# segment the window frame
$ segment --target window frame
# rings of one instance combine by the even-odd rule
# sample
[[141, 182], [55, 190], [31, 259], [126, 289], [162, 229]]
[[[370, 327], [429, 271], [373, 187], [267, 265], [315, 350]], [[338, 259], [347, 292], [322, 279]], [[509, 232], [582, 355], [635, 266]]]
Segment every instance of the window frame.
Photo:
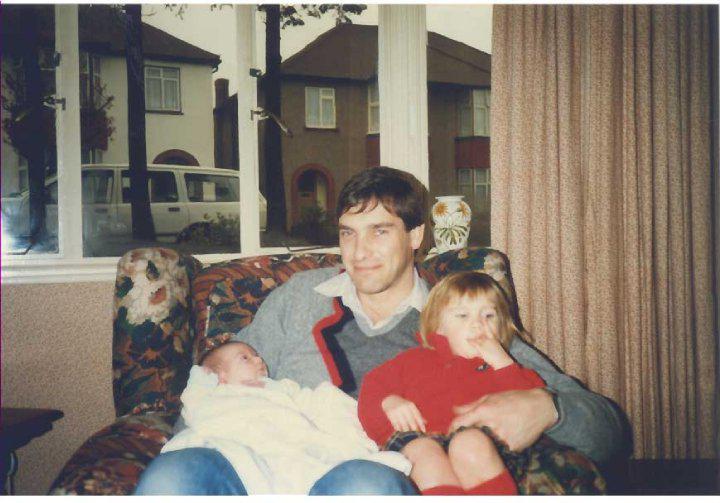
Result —
[[[146, 112], [165, 113], [182, 113], [182, 102], [181, 83], [182, 79], [180, 66], [176, 66], [162, 65], [153, 63], [151, 64], [145, 64], [143, 68], [143, 73], [145, 86], [145, 104]], [[160, 80], [161, 106], [157, 108], [150, 107], [148, 97], [148, 87], [147, 83], [148, 77], [147, 72], [151, 69], [160, 69], [160, 77], [149, 77]], [[165, 108], [165, 81], [177, 81], [177, 108]], [[177, 79], [173, 78], [166, 78], [163, 74], [165, 70], [177, 70]]]
[[[13, 284], [93, 282], [111, 282], [115, 280], [118, 257], [84, 257], [82, 226], [82, 201], [76, 194], [81, 194], [80, 101], [78, 18], [78, 4], [55, 4], [55, 27], [56, 51], [62, 55], [61, 63], [56, 72], [56, 95], [66, 97], [66, 108], [56, 114], [58, 146], [58, 253], [2, 257], [2, 284]], [[235, 4], [237, 36], [236, 40], [238, 71], [238, 142], [240, 173], [243, 183], [240, 187], [240, 210], [243, 223], [240, 227], [242, 252], [195, 255], [205, 264], [252, 256], [292, 252], [284, 247], [262, 248], [260, 242], [259, 202], [258, 140], [257, 119], [249, 118], [248, 110], [257, 108], [257, 81], [248, 70], [258, 67], [255, 35], [258, 29], [257, 6], [249, 4]], [[428, 30], [393, 30], [388, 22], [377, 56], [388, 65], [381, 46], [389, 42], [399, 47], [408, 43], [425, 48]], [[379, 28], [385, 23], [383, 13], [403, 18], [406, 9], [415, 9], [422, 14], [424, 23], [424, 6], [380, 5]], [[388, 94], [389, 87], [399, 88], [386, 71], [380, 70], [378, 77], [379, 99]], [[380, 118], [381, 141], [391, 144], [394, 137], [388, 135], [388, 116]], [[414, 167], [413, 174], [426, 184], [429, 174], [427, 163]], [[313, 251], [338, 253], [338, 247], [326, 247]], [[402, 89], [394, 89], [401, 93], [409, 92], [412, 83], [405, 82]], [[182, 110], [181, 76], [179, 73], [179, 105]], [[336, 95], [333, 88], [334, 116], [337, 124]], [[424, 61], [414, 61], [412, 65], [424, 65]], [[412, 69], [407, 69], [407, 75], [413, 76]], [[389, 108], [384, 114], [391, 114]]]
[[[490, 88], [471, 88], [462, 90], [462, 97], [458, 100], [457, 113], [457, 136], [462, 137], [469, 137], [473, 136], [490, 137], [490, 115], [491, 111], [489, 98]], [[476, 119], [478, 110], [486, 110], [486, 124], [481, 128]], [[463, 122], [464, 114], [468, 114], [470, 123], [469, 126]]]
[[[466, 195], [466, 193], [461, 189], [464, 187], [469, 187], [472, 197], [471, 205], [474, 210], [478, 210], [486, 211], [490, 209], [490, 201], [486, 201], [486, 204], [481, 208], [477, 207], [476, 202], [477, 187], [484, 187], [486, 196], [486, 198], [491, 198], [491, 175], [490, 168], [458, 168], [457, 171], [456, 178], [458, 190], [461, 194]], [[469, 173], [470, 177], [470, 183], [461, 183], [460, 177], [462, 173]], [[485, 174], [486, 180], [479, 180], [479, 175], [481, 172]]]
[[[369, 81], [367, 92], [368, 127], [367, 134], [379, 134], [380, 128], [380, 111], [379, 86], [377, 80]], [[377, 108], [377, 123], [373, 126], [373, 110]], [[374, 87], [376, 90], [377, 101], [372, 99], [373, 91], [372, 93]]]
[[[337, 119], [336, 97], [335, 88], [333, 87], [312, 86], [306, 85], [305, 88], [305, 127], [311, 129], [336, 129]], [[318, 112], [317, 110], [318, 124], [309, 124], [309, 101], [308, 96], [310, 90], [317, 90], [318, 94]], [[323, 97], [323, 91], [330, 91], [332, 95], [331, 99], [332, 107], [332, 124], [324, 124], [324, 107], [323, 102], [330, 101], [328, 97]]]

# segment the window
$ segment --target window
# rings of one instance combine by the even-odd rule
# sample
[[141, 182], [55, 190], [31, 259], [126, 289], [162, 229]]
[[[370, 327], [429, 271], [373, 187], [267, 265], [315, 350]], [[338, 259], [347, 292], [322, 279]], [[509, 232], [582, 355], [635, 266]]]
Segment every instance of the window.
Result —
[[368, 134], [375, 134], [379, 133], [379, 117], [380, 111], [378, 81], [373, 81], [368, 86]]
[[178, 112], [181, 110], [180, 97], [180, 69], [176, 68], [152, 66], [145, 66], [145, 93], [146, 109], [152, 111], [169, 111]]
[[184, 176], [188, 193], [188, 200], [191, 202], [239, 202], [237, 177], [222, 176], [195, 174], [185, 174]]
[[[178, 195], [177, 186], [174, 173], [161, 171], [148, 171], [148, 185], [151, 203], [173, 203], [178, 201]], [[130, 203], [130, 179], [128, 170], [122, 170], [122, 199], [123, 203]]]
[[335, 88], [305, 87], [305, 103], [306, 127], [317, 128], [335, 128], [336, 124], [335, 115]]
[[475, 89], [471, 91], [463, 91], [459, 100], [458, 113], [458, 136], [490, 136], [490, 89]]
[[463, 168], [458, 170], [458, 188], [474, 211], [489, 211], [490, 205], [490, 169], [473, 169]]
[[82, 149], [81, 154], [81, 160], [83, 164], [97, 164], [103, 162], [103, 151], [99, 149], [92, 149], [88, 148], [86, 149]]
[[84, 170], [82, 173], [82, 200], [83, 204], [107, 204], [111, 203], [113, 186], [113, 170]]
[[[191, 152], [200, 165], [240, 169], [240, 182], [233, 188], [240, 202], [234, 201], [242, 213], [241, 248], [223, 249], [203, 243], [195, 247], [160, 238], [147, 240], [133, 238], [131, 225], [129, 204], [107, 210], [119, 212], [112, 230], [112, 254], [86, 238], [82, 195], [100, 201], [105, 188], [122, 202], [129, 188], [128, 166], [127, 95], [127, 79], [113, 77], [123, 64], [105, 55], [81, 55], [83, 47], [69, 45], [81, 33], [101, 29], [98, 20], [114, 17], [94, 14], [105, 9], [105, 5], [58, 4], [45, 7], [56, 26], [47, 31], [51, 38], [57, 32], [62, 56], [59, 60], [61, 71], [53, 73], [51, 64], [42, 64], [49, 94], [67, 98], [66, 109], [54, 107], [59, 118], [57, 135], [59, 148], [45, 159], [58, 158], [58, 168], [47, 166], [47, 181], [51, 183], [49, 200], [60, 199], [53, 213], [46, 216], [47, 227], [56, 238], [45, 246], [32, 246], [21, 256], [3, 256], [3, 280], [10, 283], [60, 281], [106, 281], [114, 278], [118, 257], [127, 250], [150, 243], [168, 246], [206, 261], [225, 260], [232, 256], [215, 256], [216, 252], [249, 255], [287, 251], [287, 247], [324, 244], [313, 236], [317, 227], [302, 218], [303, 201], [294, 202], [292, 174], [313, 168], [327, 174], [327, 184], [309, 195], [298, 191], [299, 198], [313, 197], [313, 204], [323, 204], [329, 217], [317, 221], [334, 223], [334, 204], [339, 190], [349, 175], [368, 166], [356, 139], [368, 140], [363, 133], [375, 128], [375, 118], [362, 125], [363, 102], [370, 97], [368, 108], [379, 111], [379, 97], [374, 89], [368, 91], [368, 76], [379, 71], [376, 56], [359, 78], [339, 79], [331, 75], [337, 69], [317, 67], [312, 59], [305, 62], [308, 71], [328, 71], [314, 82], [333, 82], [306, 87], [302, 81], [289, 79], [283, 83], [283, 104], [305, 103], [305, 124], [313, 128], [337, 128], [337, 133], [329, 135], [303, 131], [303, 117], [280, 116], [296, 137], [282, 137], [285, 175], [285, 207], [284, 230], [267, 232], [262, 228], [264, 200], [256, 184], [278, 184], [277, 178], [264, 177], [263, 152], [256, 146], [267, 121], [235, 121], [236, 132], [221, 140], [236, 145], [238, 166], [219, 165], [213, 151], [219, 143], [213, 134], [213, 82], [222, 76], [230, 79], [230, 99], [236, 94], [239, 110], [251, 110], [264, 105], [258, 98], [258, 81], [248, 73], [249, 68], [262, 68], [264, 58], [257, 53], [263, 39], [250, 36], [263, 26], [264, 14], [252, 5], [235, 5], [236, 16], [221, 8], [213, 10], [204, 5], [189, 5], [182, 20], [174, 12], [149, 4], [142, 6], [143, 22], [157, 27], [157, 43], [144, 40], [146, 53], [159, 56], [145, 67], [146, 110], [178, 114], [146, 114], [146, 144], [148, 161], [171, 148]], [[106, 87], [107, 98], [113, 97], [103, 140], [87, 146], [82, 139], [88, 137], [85, 123], [77, 119], [80, 97], [90, 102], [91, 80]], [[174, 202], [186, 193], [182, 178], [150, 172], [150, 193], [152, 202]], [[113, 181], [92, 180], [95, 189], [82, 189], [82, 159], [92, 162], [94, 158], [117, 168]], [[377, 12], [394, 11], [402, 15], [407, 6], [370, 5], [352, 30], [373, 31], [388, 21]], [[208, 48], [192, 46], [190, 31], [210, 15], [218, 29], [212, 35], [223, 43]], [[223, 199], [231, 197], [224, 186], [209, 178], [192, 189], [194, 197]], [[410, 32], [393, 30], [387, 39], [389, 46], [425, 44], [415, 29]], [[410, 79], [391, 81], [387, 73], [379, 76], [379, 84], [417, 93]], [[283, 32], [283, 50], [306, 46], [319, 36], [308, 29], [307, 41], [294, 45]], [[163, 37], [195, 54], [181, 61], [170, 49], [177, 47], [163, 44]], [[22, 210], [22, 198], [4, 198], [2, 210]], [[179, 220], [184, 214], [161, 206], [162, 219]], [[354, 108], [337, 115], [336, 97]], [[408, 61], [406, 75], [410, 78], [415, 61]], [[115, 31], [106, 30], [114, 45], [116, 38]], [[442, 178], [455, 185], [454, 174]], [[228, 58], [225, 47], [238, 51]], [[2, 13], [7, 14], [17, 6], [7, 6]], [[1, 219], [6, 236], [8, 219]], [[337, 237], [337, 229], [328, 229], [328, 234]], [[50, 44], [49, 56], [55, 55], [54, 44]], [[230, 60], [239, 67], [224, 68]], [[91, 209], [102, 216], [103, 207]], [[448, 106], [455, 107], [455, 100], [448, 100]], [[281, 237], [272, 241], [264, 235]], [[86, 146], [99, 150], [94, 155]], [[445, 122], [455, 114], [445, 114]], [[297, 35], [303, 30], [293, 26]], [[291, 54], [282, 54], [288, 62]], [[120, 24], [119, 36], [125, 35]]]
[[102, 86], [101, 77], [101, 58], [95, 55], [85, 52], [80, 52], [80, 103], [81, 107], [88, 107], [90, 103], [100, 107], [101, 101]]
[[484, 168], [471, 169], [467, 168], [462, 168], [457, 170], [457, 178], [458, 192], [465, 196], [465, 200], [471, 207], [473, 213], [471, 223], [471, 230], [469, 243], [473, 245], [486, 246], [490, 246], [490, 222], [491, 200], [491, 174], [490, 169]]

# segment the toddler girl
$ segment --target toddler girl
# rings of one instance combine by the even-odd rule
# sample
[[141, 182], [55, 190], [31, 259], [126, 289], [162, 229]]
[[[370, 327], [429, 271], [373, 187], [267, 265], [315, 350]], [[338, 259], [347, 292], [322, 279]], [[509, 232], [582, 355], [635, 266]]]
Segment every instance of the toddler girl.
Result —
[[[433, 288], [421, 316], [419, 338], [422, 346], [405, 351], [369, 373], [364, 378], [359, 397], [359, 418], [368, 435], [387, 450], [398, 451], [405, 455], [413, 465], [410, 476], [423, 494], [517, 494], [517, 487], [499, 451], [497, 442], [488, 434], [490, 430], [473, 427], [450, 431], [454, 415], [453, 408], [477, 400], [485, 395], [503, 391], [544, 387], [544, 382], [536, 372], [522, 367], [509, 356], [508, 347], [514, 336], [521, 336], [511, 317], [509, 304], [501, 287], [488, 275], [476, 272], [460, 272], [446, 277]], [[513, 456], [502, 447], [503, 456]]]

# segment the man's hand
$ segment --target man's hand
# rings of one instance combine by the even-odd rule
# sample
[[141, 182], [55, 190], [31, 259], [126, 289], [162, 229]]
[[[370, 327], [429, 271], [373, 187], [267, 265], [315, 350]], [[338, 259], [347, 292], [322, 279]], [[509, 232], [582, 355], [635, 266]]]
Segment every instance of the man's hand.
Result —
[[506, 443], [512, 451], [522, 450], [533, 444], [543, 432], [557, 422], [558, 416], [550, 393], [541, 388], [529, 390], [513, 390], [487, 395], [476, 401], [454, 408], [456, 416], [450, 426], [450, 432], [462, 426], [488, 426], [498, 438]]
[[425, 432], [425, 427], [426, 421], [414, 403], [397, 395], [390, 395], [382, 401], [381, 406], [391, 424], [395, 431], [420, 431]]

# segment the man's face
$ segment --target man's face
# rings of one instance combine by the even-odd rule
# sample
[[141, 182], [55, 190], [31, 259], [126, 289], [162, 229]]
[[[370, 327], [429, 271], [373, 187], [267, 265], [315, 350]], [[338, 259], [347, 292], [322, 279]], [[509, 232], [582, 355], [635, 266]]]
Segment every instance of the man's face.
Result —
[[424, 228], [423, 224], [407, 232], [401, 218], [388, 212], [381, 203], [372, 203], [361, 213], [356, 212], [360, 206], [351, 208], [339, 217], [339, 245], [344, 265], [360, 296], [369, 296], [403, 289], [409, 284], [412, 288], [413, 266], [413, 252], [421, 245]]
[[241, 384], [256, 381], [262, 377], [267, 377], [268, 373], [266, 364], [256, 351], [246, 344], [238, 343], [233, 343], [219, 349], [222, 352], [218, 355], [221, 359], [220, 371], [218, 372], [219, 382], [223, 384]]

